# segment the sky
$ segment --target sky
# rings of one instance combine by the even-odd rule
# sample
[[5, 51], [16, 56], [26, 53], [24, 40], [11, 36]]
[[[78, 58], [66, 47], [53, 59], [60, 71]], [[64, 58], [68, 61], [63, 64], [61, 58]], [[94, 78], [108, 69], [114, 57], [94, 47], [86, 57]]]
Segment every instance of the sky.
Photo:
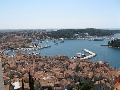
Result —
[[0, 29], [53, 29], [58, 28], [56, 29], [65, 28], [76, 28], [74, 29], [83, 28], [120, 28], [120, 0], [0, 0]]

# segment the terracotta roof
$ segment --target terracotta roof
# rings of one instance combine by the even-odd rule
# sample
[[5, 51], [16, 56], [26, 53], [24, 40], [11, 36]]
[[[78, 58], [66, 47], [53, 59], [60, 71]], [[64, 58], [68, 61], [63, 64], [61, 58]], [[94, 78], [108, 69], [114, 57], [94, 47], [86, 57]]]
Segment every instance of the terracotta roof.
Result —
[[120, 90], [120, 83], [116, 83], [114, 86], [114, 90]]

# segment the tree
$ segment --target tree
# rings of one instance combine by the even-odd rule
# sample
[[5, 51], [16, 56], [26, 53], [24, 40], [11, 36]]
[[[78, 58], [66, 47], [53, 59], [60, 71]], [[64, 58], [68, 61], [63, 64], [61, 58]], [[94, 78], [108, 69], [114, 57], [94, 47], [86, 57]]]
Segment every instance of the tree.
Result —
[[80, 89], [81, 90], [94, 90], [94, 89], [93, 85], [89, 82], [80, 82], [78, 86], [78, 90]]
[[29, 84], [30, 90], [34, 90], [34, 80], [29, 71]]
[[31, 88], [31, 90], [32, 90], [36, 89], [34, 87], [34, 80], [32, 76], [31, 81], [31, 85], [32, 83]]
[[24, 80], [22, 78], [22, 90], [24, 90]]
[[82, 68], [77, 65], [76, 65], [74, 69], [76, 73], [77, 72], [82, 71]]
[[31, 89], [31, 76], [29, 71], [29, 86]]
[[42, 90], [42, 87], [40, 81], [39, 82], [40, 78], [37, 82], [36, 89], [38, 90]]
[[14, 86], [11, 84], [11, 80], [10, 79], [9, 86], [9, 90], [14, 90]]
[[120, 47], [120, 39], [114, 39], [116, 40], [112, 40], [108, 42], [108, 45], [114, 47]]

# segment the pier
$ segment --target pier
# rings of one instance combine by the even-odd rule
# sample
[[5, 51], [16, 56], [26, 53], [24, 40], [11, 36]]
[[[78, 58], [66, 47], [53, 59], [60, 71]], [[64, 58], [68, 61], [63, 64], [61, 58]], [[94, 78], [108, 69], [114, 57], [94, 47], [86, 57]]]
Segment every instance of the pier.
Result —
[[46, 45], [42, 46], [33, 47], [23, 48], [17, 48], [18, 51], [27, 51], [34, 50], [38, 50], [51, 47], [50, 45]]
[[96, 56], [96, 54], [89, 50], [85, 49], [83, 51], [87, 53], [88, 53], [90, 54], [86, 56], [86, 55], [81, 53], [77, 53], [77, 55], [71, 58], [76, 59], [76, 58], [82, 60], [90, 59]]
[[83, 60], [87, 59], [90, 59], [96, 56], [96, 54], [86, 49], [84, 49], [84, 52], [89, 53], [89, 55], [81, 59], [85, 59]]
[[85, 52], [90, 54], [82, 59], [86, 60], [84, 59], [90, 59], [96, 56], [96, 54], [86, 49], [84, 49], [84, 53]]
[[[87, 53], [89, 53], [89, 55], [87, 56], [84, 55], [83, 57], [80, 57], [80, 60], [83, 60], [90, 59], [96, 56], [96, 54], [91, 51], [90, 51], [86, 49], [82, 50]], [[82, 54], [81, 53], [81, 55], [82, 55]], [[75, 58], [74, 57], [74, 59], [75, 59]]]
[[107, 44], [101, 44], [101, 46], [110, 46]]

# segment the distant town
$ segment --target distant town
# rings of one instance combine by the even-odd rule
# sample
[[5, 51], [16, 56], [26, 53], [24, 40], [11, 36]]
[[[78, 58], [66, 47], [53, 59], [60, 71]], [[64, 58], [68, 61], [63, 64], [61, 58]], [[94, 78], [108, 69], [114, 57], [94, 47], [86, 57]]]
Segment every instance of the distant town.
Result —
[[85, 29], [61, 29], [56, 31], [50, 30], [49, 31], [45, 30], [31, 30], [11, 31], [13, 30], [5, 31], [7, 30], [0, 32], [0, 44], [1, 44], [0, 48], [1, 50], [6, 49], [11, 49], [22, 48], [29, 47], [31, 45], [32, 41], [38, 40], [40, 41], [49, 39], [50, 40], [59, 39], [63, 38], [62, 39], [74, 40], [75, 39], [82, 40], [80, 39], [86, 40], [84, 39], [91, 40], [104, 40], [106, 37], [106, 39], [110, 39], [112, 38], [114, 34], [119, 33], [120, 33], [120, 30], [108, 30], [96, 29], [92, 28], [89, 28]]
[[[64, 43], [64, 40], [81, 40], [98, 41], [102, 41], [105, 39], [110, 39], [110, 40], [107, 45], [107, 46], [112, 47], [120, 47], [120, 40], [118, 37], [117, 39], [113, 38], [113, 34], [120, 33], [120, 30], [111, 30], [99, 29], [91, 28], [87, 28], [85, 29], [70, 29], [48, 30], [29, 30], [7, 31], [3, 32], [5, 31], [0, 32], [0, 62], [2, 65], [2, 72], [4, 83], [3, 81], [5, 90], [119, 90], [120, 88], [120, 69], [113, 67], [111, 67], [107, 61], [105, 62], [100, 61], [96, 62], [92, 62], [89, 58], [82, 57], [85, 59], [81, 59], [81, 56], [79, 57], [73, 58], [69, 58], [69, 57], [65, 55], [49, 56], [42, 56], [39, 54], [34, 52], [29, 54], [24, 51], [35, 50], [36, 50], [47, 48], [52, 46], [45, 44], [47, 45], [41, 46], [34, 42], [37, 41], [41, 42], [47, 40], [51, 40], [56, 44], [57, 44], [56, 40], [60, 40], [60, 43]], [[17, 54], [13, 55], [9, 55], [7, 54], [12, 51], [13, 51]], [[92, 52], [91, 51], [90, 55], [96, 56], [96, 54]]]

